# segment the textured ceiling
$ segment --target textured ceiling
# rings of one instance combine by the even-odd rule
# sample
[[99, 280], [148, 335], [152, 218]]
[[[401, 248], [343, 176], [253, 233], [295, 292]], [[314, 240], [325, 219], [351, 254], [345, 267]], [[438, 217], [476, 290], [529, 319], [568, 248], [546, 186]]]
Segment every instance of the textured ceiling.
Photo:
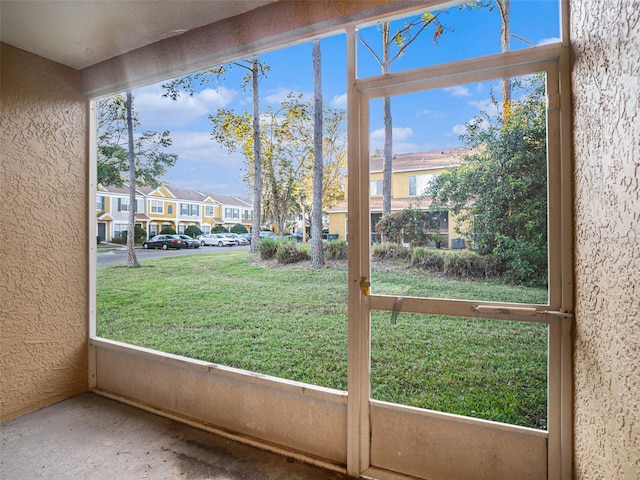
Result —
[[201, 26], [213, 23], [225, 18], [237, 15], [278, 0], [63, 0], [0, 0], [1, 38], [3, 42], [76, 69], [81, 69], [138, 48]]

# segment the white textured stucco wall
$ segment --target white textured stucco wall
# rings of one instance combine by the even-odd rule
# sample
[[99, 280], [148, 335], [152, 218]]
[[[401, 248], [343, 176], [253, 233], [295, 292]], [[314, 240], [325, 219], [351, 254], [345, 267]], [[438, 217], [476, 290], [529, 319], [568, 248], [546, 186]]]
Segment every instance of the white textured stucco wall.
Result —
[[4, 421], [87, 389], [88, 244], [87, 233], [87, 101], [79, 93], [79, 76], [77, 71], [3, 44], [1, 54], [1, 125], [0, 197], [2, 208], [0, 290], [1, 305], [0, 392], [0, 418]]
[[640, 478], [640, 0], [595, 0], [585, 1], [571, 0], [572, 57], [574, 65], [572, 76], [574, 128], [576, 243], [576, 318], [574, 364], [574, 435], [575, 477], [579, 479], [636, 480]]

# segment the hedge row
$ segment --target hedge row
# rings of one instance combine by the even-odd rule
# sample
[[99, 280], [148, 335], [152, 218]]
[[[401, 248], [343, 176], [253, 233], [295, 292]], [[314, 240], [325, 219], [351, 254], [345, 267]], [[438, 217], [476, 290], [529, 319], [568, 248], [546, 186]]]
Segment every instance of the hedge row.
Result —
[[425, 247], [417, 247], [410, 249], [394, 243], [383, 243], [374, 245], [372, 252], [373, 258], [378, 260], [399, 259], [406, 261], [416, 268], [457, 278], [469, 278], [482, 279], [498, 277], [505, 273], [505, 265], [496, 255], [480, 255], [468, 250], [444, 250]]
[[[288, 240], [269, 238], [263, 238], [257, 243], [257, 248], [261, 259], [268, 260], [276, 258], [278, 263], [285, 264], [296, 263], [301, 261], [310, 260], [310, 255], [308, 246], [301, 246], [294, 241]], [[336, 241], [323, 242], [323, 249], [326, 260], [345, 260], [347, 257], [347, 243], [343, 240], [334, 240]]]

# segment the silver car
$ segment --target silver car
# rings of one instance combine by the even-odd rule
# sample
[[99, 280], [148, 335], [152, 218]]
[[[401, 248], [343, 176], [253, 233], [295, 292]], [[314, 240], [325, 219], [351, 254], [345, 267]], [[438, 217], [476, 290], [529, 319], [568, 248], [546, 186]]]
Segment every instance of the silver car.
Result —
[[235, 233], [223, 233], [219, 235], [221, 235], [232, 239], [235, 241], [235, 245], [247, 245], [250, 243], [249, 242], [246, 238]]

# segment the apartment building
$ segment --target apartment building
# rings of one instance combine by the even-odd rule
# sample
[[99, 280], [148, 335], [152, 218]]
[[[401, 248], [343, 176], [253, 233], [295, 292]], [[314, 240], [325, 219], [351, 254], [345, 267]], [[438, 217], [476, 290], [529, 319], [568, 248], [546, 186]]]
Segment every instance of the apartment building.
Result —
[[[136, 187], [135, 217], [136, 224], [145, 229], [150, 237], [156, 235], [164, 228], [172, 228], [182, 234], [188, 226], [195, 225], [205, 233], [209, 233], [217, 226], [222, 226], [228, 229], [239, 223], [245, 226], [250, 232], [252, 223], [252, 201], [244, 197], [203, 192], [166, 185], [155, 187]], [[96, 199], [97, 233], [100, 238], [106, 241], [118, 238], [127, 230], [130, 207], [129, 188], [126, 184], [120, 187], [98, 185]]]

